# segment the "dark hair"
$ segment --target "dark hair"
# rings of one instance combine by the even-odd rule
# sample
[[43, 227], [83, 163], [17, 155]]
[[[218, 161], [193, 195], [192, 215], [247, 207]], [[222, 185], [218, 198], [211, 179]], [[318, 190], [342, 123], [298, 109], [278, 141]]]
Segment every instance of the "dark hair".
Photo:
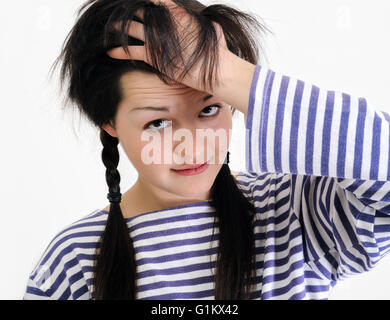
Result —
[[[59, 62], [62, 61], [60, 76], [61, 89], [67, 83], [65, 104], [70, 103], [77, 106], [78, 110], [100, 130], [100, 139], [103, 146], [102, 160], [106, 168], [106, 180], [110, 192], [120, 192], [120, 175], [117, 169], [119, 159], [118, 140], [100, 127], [111, 120], [115, 127], [115, 117], [118, 105], [121, 100], [120, 77], [125, 73], [136, 70], [157, 74], [165, 84], [173, 83], [167, 75], [172, 74], [173, 62], [182, 58], [169, 10], [163, 5], [158, 5], [146, 0], [90, 0], [79, 9], [77, 20], [64, 42], [61, 53], [54, 63], [54, 70]], [[255, 259], [255, 241], [253, 232], [254, 208], [252, 203], [243, 195], [230, 172], [229, 166], [225, 163], [221, 168], [210, 190], [211, 204], [216, 210], [213, 233], [216, 225], [219, 229], [219, 248], [215, 272], [215, 299], [248, 299], [255, 281], [256, 272]], [[269, 30], [250, 15], [228, 6], [219, 4], [205, 6], [196, 0], [175, 0], [176, 4], [184, 8], [200, 25], [199, 44], [196, 51], [185, 67], [184, 77], [193, 64], [203, 58], [204, 64], [211, 67], [203, 72], [203, 82], [205, 87], [209, 87], [218, 62], [215, 56], [217, 43], [216, 33], [212, 21], [221, 25], [230, 51], [253, 64], [257, 64], [260, 46], [253, 34], [253, 30], [262, 31]], [[96, 255], [93, 280], [93, 299], [136, 299], [136, 267], [134, 249], [119, 203], [111, 203], [106, 225], [96, 249]], [[127, 50], [127, 44], [141, 45], [145, 43], [127, 35], [124, 28], [127, 22], [132, 19], [141, 22], [134, 14], [142, 6], [145, 10], [144, 21], [146, 42], [156, 66], [161, 66], [162, 72], [142, 61], [112, 59], [105, 53], [111, 48], [121, 46]], [[122, 24], [122, 32], [114, 30], [113, 25], [116, 21]]]

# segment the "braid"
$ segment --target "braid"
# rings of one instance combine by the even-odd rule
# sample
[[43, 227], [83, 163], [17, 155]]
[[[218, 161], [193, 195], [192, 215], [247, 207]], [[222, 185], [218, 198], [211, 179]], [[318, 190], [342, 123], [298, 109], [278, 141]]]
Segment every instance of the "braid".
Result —
[[[254, 206], [243, 194], [238, 187], [232, 175], [228, 164], [225, 163], [218, 174], [211, 189], [211, 194], [212, 204], [216, 210], [216, 215], [214, 221], [214, 227], [218, 224], [219, 230], [219, 247], [218, 256], [216, 264], [215, 283], [215, 291], [214, 295], [216, 300], [229, 300], [248, 299], [254, 283], [256, 271], [255, 266], [255, 242], [252, 222], [254, 217]], [[218, 218], [218, 222], [216, 225], [216, 218]], [[213, 229], [213, 238], [214, 236], [214, 228]]]
[[103, 145], [102, 156], [102, 161], [106, 168], [106, 180], [109, 188], [109, 192], [112, 193], [116, 192], [120, 192], [120, 175], [117, 168], [119, 161], [119, 153], [117, 145], [118, 145], [119, 141], [116, 137], [113, 137], [103, 130], [101, 130], [100, 137], [101, 141]]
[[[134, 247], [130, 237], [127, 225], [123, 217], [119, 202], [111, 202], [108, 216], [106, 226], [96, 249], [100, 251], [95, 261], [95, 273], [93, 281], [94, 289], [94, 299], [135, 299], [136, 286], [135, 282], [136, 268]], [[120, 175], [117, 168], [119, 162], [118, 139], [109, 135], [103, 128], [100, 133], [100, 138], [103, 145], [102, 156], [102, 160], [106, 168], [106, 179], [110, 193], [116, 192], [120, 192]]]

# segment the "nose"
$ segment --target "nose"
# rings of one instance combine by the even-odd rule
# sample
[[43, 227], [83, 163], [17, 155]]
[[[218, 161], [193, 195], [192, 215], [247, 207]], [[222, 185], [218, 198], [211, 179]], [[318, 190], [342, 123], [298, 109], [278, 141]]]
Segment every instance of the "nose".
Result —
[[[181, 127], [173, 132], [173, 139], [172, 143], [173, 153], [173, 164], [200, 164], [206, 162], [209, 154], [211, 150], [207, 150], [208, 147], [206, 139], [202, 139], [198, 131], [203, 129], [197, 127], [191, 124], [185, 127]], [[199, 135], [197, 140], [197, 134]]]

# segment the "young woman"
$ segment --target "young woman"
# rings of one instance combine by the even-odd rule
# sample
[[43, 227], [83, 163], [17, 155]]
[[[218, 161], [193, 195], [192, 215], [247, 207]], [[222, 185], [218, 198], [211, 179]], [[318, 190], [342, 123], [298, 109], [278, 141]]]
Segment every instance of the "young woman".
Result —
[[[389, 136], [390, 118], [388, 114], [368, 106], [365, 99], [334, 91], [329, 91], [268, 69], [259, 64], [257, 43], [251, 33], [255, 27], [265, 30], [252, 16], [223, 5], [205, 6], [196, 1], [167, 1], [91, 0], [82, 7], [79, 18], [67, 39], [60, 57], [62, 81], [68, 80], [68, 98], [99, 130], [103, 146], [102, 160], [106, 168], [109, 205], [93, 212], [61, 231], [48, 246], [29, 278], [24, 299], [326, 299], [330, 290], [339, 279], [370, 270], [390, 249], [390, 195]], [[231, 173], [228, 163], [228, 147], [220, 141], [192, 148], [198, 129], [225, 132], [226, 141], [230, 140], [231, 116], [236, 108], [245, 114], [246, 136], [246, 172]], [[137, 182], [122, 195], [120, 191], [120, 176], [117, 170], [119, 155], [117, 146], [119, 141], [138, 173]], [[145, 133], [154, 140], [162, 139], [160, 156], [184, 161], [149, 163], [145, 161], [150, 142], [143, 139]], [[169, 135], [182, 129], [190, 133], [190, 139], [185, 139], [190, 148], [178, 148], [181, 142]], [[186, 169], [191, 165], [198, 169]]]

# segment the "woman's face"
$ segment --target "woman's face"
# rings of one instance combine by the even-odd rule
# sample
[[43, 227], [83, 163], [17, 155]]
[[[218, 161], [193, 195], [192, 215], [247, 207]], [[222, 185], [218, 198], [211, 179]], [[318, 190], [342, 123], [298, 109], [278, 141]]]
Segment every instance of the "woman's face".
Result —
[[[169, 86], [160, 80], [156, 75], [138, 71], [133, 71], [123, 75], [120, 80], [122, 92], [122, 100], [119, 105], [116, 117], [116, 128], [110, 125], [102, 126], [108, 133], [118, 138], [130, 161], [138, 172], [142, 184], [176, 199], [208, 199], [209, 191], [217, 175], [223, 164], [229, 146], [232, 123], [231, 106], [208, 94], [182, 85]], [[208, 161], [209, 165], [204, 172], [195, 175], [185, 176], [177, 174], [172, 169], [177, 169], [187, 164], [200, 164]], [[139, 109], [145, 107], [160, 107], [160, 111], [151, 108]]]

